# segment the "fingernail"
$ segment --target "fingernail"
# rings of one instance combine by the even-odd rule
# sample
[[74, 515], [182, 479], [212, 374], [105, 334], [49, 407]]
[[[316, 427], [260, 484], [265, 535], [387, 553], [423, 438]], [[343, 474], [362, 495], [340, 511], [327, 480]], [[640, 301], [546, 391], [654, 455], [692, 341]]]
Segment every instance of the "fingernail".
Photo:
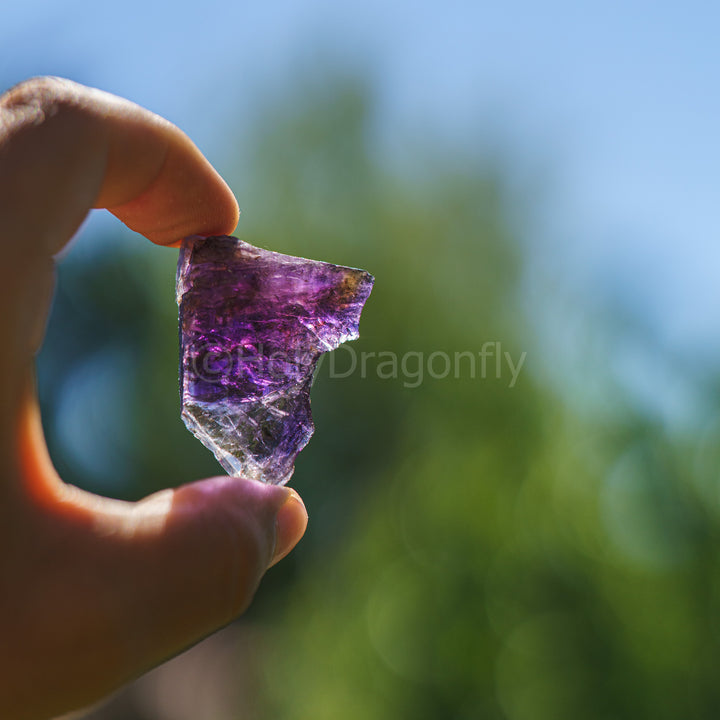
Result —
[[291, 551], [302, 537], [307, 526], [308, 516], [304, 503], [298, 494], [293, 489], [289, 489], [288, 498], [281, 507], [276, 517], [276, 533], [275, 550], [270, 566], [274, 565]]

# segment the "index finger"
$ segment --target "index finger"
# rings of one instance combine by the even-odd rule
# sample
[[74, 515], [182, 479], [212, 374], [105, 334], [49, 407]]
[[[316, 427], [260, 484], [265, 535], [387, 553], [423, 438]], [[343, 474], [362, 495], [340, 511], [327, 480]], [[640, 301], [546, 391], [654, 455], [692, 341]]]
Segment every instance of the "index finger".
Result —
[[0, 98], [0, 240], [19, 233], [29, 242], [41, 242], [39, 249], [55, 252], [71, 237], [91, 207], [105, 207], [131, 228], [159, 245], [173, 244], [186, 235], [230, 233], [238, 220], [238, 206], [230, 189], [186, 135], [170, 122], [124, 99], [58, 78], [38, 78], [18, 85]]
[[92, 207], [106, 207], [132, 229], [161, 245], [173, 244], [187, 235], [229, 234], [237, 224], [238, 208], [233, 193], [187, 136], [171, 123], [129, 101], [58, 78], [36, 78], [17, 86], [0, 97], [0, 306], [0, 333], [6, 349], [0, 361], [0, 399], [7, 408], [15, 403], [4, 400], [17, 393], [18, 378], [27, 373], [42, 338], [53, 285], [53, 256], [70, 240]]

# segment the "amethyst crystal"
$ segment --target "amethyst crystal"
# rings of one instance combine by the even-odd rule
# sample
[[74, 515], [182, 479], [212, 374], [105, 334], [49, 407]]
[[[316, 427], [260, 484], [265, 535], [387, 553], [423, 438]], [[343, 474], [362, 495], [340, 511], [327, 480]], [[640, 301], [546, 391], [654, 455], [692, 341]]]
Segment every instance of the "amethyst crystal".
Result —
[[373, 286], [373, 277], [363, 271], [261, 250], [231, 236], [188, 237], [181, 246], [177, 276], [177, 298], [180, 316], [180, 374], [182, 417], [189, 430], [213, 452], [228, 474], [247, 477], [274, 484], [285, 484], [293, 474], [295, 458], [314, 433], [310, 407], [310, 392], [315, 366], [320, 355], [358, 337], [359, 316]]

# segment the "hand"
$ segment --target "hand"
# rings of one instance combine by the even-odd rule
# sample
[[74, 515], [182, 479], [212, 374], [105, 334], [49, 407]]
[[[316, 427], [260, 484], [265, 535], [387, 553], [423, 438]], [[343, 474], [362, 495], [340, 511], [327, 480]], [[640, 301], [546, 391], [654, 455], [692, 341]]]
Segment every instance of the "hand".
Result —
[[0, 97], [0, 335], [3, 341], [0, 372], [0, 717], [15, 720], [46, 718], [87, 705], [230, 621], [247, 607], [267, 567], [288, 553], [304, 533], [308, 515], [295, 491], [238, 479], [212, 478], [155, 494], [136, 504], [96, 497], [62, 482], [49, 459], [41, 427], [33, 376], [34, 356], [42, 341], [54, 280], [53, 256], [68, 242], [92, 207], [106, 207], [128, 226], [160, 245], [174, 245], [185, 235], [230, 233], [237, 223], [238, 209], [231, 191], [188, 138], [169, 122], [125, 100], [60, 79], [29, 80]]

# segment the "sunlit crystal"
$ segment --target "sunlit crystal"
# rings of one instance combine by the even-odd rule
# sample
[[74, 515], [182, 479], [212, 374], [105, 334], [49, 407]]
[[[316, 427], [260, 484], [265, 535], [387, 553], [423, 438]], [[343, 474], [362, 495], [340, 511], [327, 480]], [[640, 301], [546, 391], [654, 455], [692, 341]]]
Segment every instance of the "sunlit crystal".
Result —
[[180, 317], [180, 382], [183, 420], [192, 433], [207, 446], [230, 475], [251, 478], [282, 485], [293, 475], [295, 457], [308, 442], [314, 430], [310, 408], [310, 389], [319, 355], [357, 337], [361, 310], [371, 291], [374, 279], [364, 271], [262, 250], [230, 236], [190, 237], [181, 243], [176, 286]]

